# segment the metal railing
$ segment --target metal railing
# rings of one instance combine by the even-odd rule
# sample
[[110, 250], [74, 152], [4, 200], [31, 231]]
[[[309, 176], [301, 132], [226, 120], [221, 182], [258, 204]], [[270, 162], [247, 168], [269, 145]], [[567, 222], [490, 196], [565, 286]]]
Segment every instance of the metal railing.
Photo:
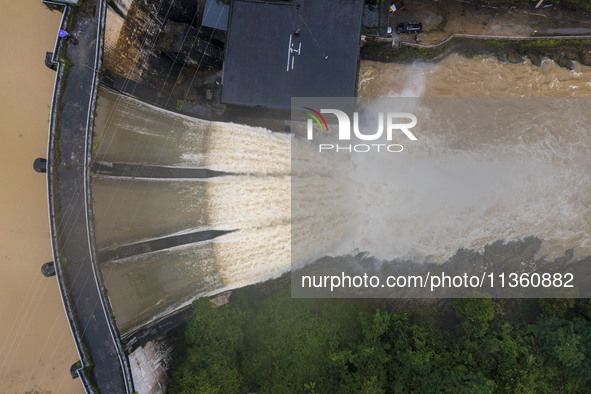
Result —
[[[57, 237], [55, 210], [54, 180], [53, 165], [55, 158], [55, 133], [60, 97], [61, 97], [62, 81], [64, 77], [64, 66], [59, 60], [59, 54], [61, 50], [63, 42], [61, 38], [57, 37], [52, 58], [52, 62], [56, 67], [56, 73], [49, 123], [47, 163], [47, 177], [48, 207], [50, 226], [50, 234], [52, 245], [52, 251], [58, 285], [62, 301], [81, 363], [85, 368], [91, 364], [84, 348], [81, 334], [76, 321], [70, 297], [69, 297], [62, 268], [62, 264]], [[60, 29], [65, 29], [71, 12], [70, 6], [60, 3], [44, 0], [43, 3], [59, 7], [63, 7]], [[89, 394], [90, 386], [84, 384], [85, 391]]]
[[87, 235], [91, 263], [96, 286], [99, 292], [99, 297], [112, 339], [117, 349], [117, 353], [126, 385], [127, 392], [131, 394], [134, 390], [133, 380], [128, 358], [123, 347], [119, 332], [112, 314], [112, 310], [97, 262], [96, 256], [94, 227], [91, 220], [93, 214], [91, 202], [90, 178], [92, 143], [93, 145], [94, 117], [94, 110], [96, 106], [98, 95], [99, 75], [102, 64], [104, 41], [104, 31], [106, 20], [106, 5], [105, 0], [99, 0], [99, 18], [97, 32], [97, 37], [95, 51], [95, 61], [93, 67], [93, 80], [90, 94], [91, 102], [88, 108], [86, 128], [85, 145], [84, 181]]
[[[90, 205], [91, 197], [89, 184], [92, 137], [94, 125], [94, 112], [98, 93], [99, 69], [102, 63], [102, 58], [106, 17], [106, 5], [104, 0], [99, 0], [99, 16], [92, 83], [90, 93], [91, 100], [87, 114], [85, 143], [84, 186], [84, 196], [86, 224], [91, 264], [94, 278], [102, 308], [116, 349], [124, 378], [127, 392], [131, 394], [134, 390], [131, 369], [112, 315], [110, 306], [106, 297], [106, 291], [96, 261], [96, 252], [94, 246], [94, 230], [91, 222], [92, 210]], [[48, 201], [48, 207], [53, 258], [55, 263], [58, 285], [64, 307], [82, 366], [86, 368], [92, 364], [86, 351], [65, 281], [57, 236], [55, 205], [56, 204], [54, 188], [55, 187], [54, 162], [56, 157], [55, 146], [58, 112], [65, 75], [64, 70], [65, 66], [60, 61], [60, 55], [64, 40], [57, 36], [51, 61], [56, 68], [56, 74], [49, 122], [47, 179]], [[45, 4], [64, 8], [60, 24], [60, 29], [66, 30], [71, 11], [71, 5], [79, 3], [65, 0], [64, 2], [45, 0], [41, 0]], [[78, 371], [86, 393], [93, 392], [92, 384], [83, 369]]]

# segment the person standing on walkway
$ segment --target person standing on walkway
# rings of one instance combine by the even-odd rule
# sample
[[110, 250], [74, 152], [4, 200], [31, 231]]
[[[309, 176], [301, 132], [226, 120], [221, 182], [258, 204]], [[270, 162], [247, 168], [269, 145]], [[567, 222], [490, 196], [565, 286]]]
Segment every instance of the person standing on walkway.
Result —
[[63, 39], [65, 40], [69, 40], [73, 43], [72, 44], [76, 45], [78, 41], [69, 33], [66, 31], [62, 29], [60, 29], [58, 33], [58, 36]]
[[62, 29], [60, 29], [58, 33], [58, 35], [59, 37], [64, 39], [67, 40], [73, 37], [72, 36], [72, 35], [66, 31]]

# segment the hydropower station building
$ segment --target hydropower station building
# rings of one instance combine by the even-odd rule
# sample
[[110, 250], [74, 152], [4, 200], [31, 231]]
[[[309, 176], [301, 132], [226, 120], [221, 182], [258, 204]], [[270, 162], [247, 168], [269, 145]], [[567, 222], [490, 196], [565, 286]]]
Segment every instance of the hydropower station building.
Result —
[[265, 2], [237, 0], [232, 3], [222, 82], [222, 102], [228, 104], [285, 109], [291, 108], [291, 97], [354, 97], [356, 92], [363, 1], [322, 1], [306, 0], [290, 2]]

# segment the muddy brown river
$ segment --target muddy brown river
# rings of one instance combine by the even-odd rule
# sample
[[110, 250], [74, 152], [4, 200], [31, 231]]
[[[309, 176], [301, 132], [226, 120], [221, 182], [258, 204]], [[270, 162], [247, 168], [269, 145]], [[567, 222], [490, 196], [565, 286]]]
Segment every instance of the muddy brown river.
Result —
[[0, 4], [0, 68], [2, 75], [0, 82], [0, 118], [2, 126], [2, 141], [0, 145], [0, 176], [3, 186], [0, 195], [0, 268], [0, 393], [84, 393], [82, 385], [70, 377], [69, 368], [78, 358], [62, 304], [56, 279], [41, 276], [40, 265], [52, 259], [48, 220], [45, 175], [34, 172], [32, 164], [36, 157], [46, 157], [49, 107], [52, 95], [55, 73], [44, 66], [45, 51], [52, 51], [61, 15], [57, 12], [51, 12], [37, 0], [13, 2], [3, 0]]
[[493, 56], [478, 56], [470, 59], [459, 55], [450, 55], [437, 64], [391, 64], [365, 61], [361, 63], [359, 73], [359, 96], [366, 97], [397, 96], [415, 97], [420, 96], [431, 97], [591, 97], [591, 67], [577, 65], [575, 71], [568, 70], [549, 60], [544, 61], [541, 67], [534, 66], [528, 61], [524, 64], [501, 63]]

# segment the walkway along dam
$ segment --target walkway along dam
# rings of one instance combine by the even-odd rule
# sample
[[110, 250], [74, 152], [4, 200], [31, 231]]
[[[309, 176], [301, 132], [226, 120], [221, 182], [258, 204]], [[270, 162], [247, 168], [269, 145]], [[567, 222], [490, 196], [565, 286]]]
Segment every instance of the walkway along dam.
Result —
[[47, 4], [64, 9], [60, 29], [68, 29], [78, 43], [65, 42], [58, 38], [55, 49], [48, 62], [56, 69], [56, 78], [51, 110], [48, 150], [47, 178], [50, 225], [55, 267], [64, 306], [81, 361], [72, 367], [73, 374], [80, 377], [87, 392], [133, 393], [134, 389], [129, 364], [113, 318], [96, 259], [89, 188], [90, 166], [90, 154], [98, 80], [98, 71], [101, 65], [102, 43], [106, 12], [104, 0], [86, 0], [81, 6], [73, 6], [68, 2]]

